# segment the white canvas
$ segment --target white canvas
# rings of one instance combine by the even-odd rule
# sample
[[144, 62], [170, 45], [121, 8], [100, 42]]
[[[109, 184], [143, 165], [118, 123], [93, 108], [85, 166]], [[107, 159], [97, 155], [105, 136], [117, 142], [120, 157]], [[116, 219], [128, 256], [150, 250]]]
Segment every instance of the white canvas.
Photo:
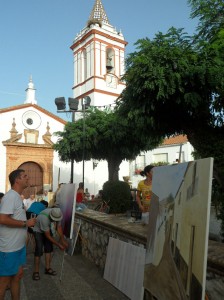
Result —
[[118, 240], [119, 239], [110, 238], [107, 253], [107, 255], [104, 273], [104, 278], [131, 299], [134, 300], [138, 300], [142, 299], [143, 293], [143, 279], [144, 275], [145, 253], [145, 248], [137, 246]]

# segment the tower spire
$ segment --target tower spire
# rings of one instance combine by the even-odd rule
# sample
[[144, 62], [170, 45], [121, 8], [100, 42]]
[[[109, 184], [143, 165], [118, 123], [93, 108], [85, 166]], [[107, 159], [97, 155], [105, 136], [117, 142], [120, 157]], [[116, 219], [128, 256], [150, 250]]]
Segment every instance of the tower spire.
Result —
[[104, 23], [109, 24], [109, 21], [106, 13], [102, 3], [101, 0], [96, 0], [93, 8], [88, 21], [87, 24], [87, 26], [90, 26], [92, 24], [96, 24], [97, 22], [101, 27], [103, 22]]
[[32, 79], [32, 75], [30, 75], [29, 83], [28, 84], [28, 88], [24, 91], [26, 91], [26, 101], [25, 99], [24, 104], [29, 103], [33, 104], [37, 104], [37, 102], [35, 98], [35, 94], [36, 88], [35, 90], [34, 85]]

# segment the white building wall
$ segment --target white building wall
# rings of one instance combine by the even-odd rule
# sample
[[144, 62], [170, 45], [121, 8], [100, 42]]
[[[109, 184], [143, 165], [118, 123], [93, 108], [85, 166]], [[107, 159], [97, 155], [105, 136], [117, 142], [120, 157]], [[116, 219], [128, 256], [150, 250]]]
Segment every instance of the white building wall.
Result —
[[[108, 182], [108, 163], [105, 161], [99, 161], [96, 167], [94, 169], [93, 166], [93, 162], [91, 161], [86, 161], [84, 166], [85, 170], [85, 188], [87, 188], [91, 195], [96, 195], [100, 189], [102, 189], [103, 185], [107, 180]], [[74, 183], [78, 183], [83, 181], [83, 172], [82, 174], [83, 163], [81, 162], [79, 163], [75, 163], [74, 166]], [[128, 161], [124, 161], [120, 166], [119, 176], [119, 180], [123, 181], [123, 176], [128, 176], [129, 174], [129, 163]]]
[[[144, 155], [145, 162], [145, 166], [150, 165], [148, 164], [153, 164], [156, 162], [155, 159], [156, 155], [161, 154], [166, 154], [168, 159], [167, 163], [170, 164], [176, 163], [176, 159], [179, 158], [180, 145], [176, 144], [172, 144], [174, 145], [164, 145], [150, 151], [141, 153], [141, 155]], [[130, 176], [130, 180], [132, 183], [132, 188], [137, 188], [138, 182], [144, 178], [140, 175], [135, 174], [135, 168], [136, 162], [135, 160], [131, 162], [130, 161], [129, 168], [126, 172], [126, 176]], [[192, 157], [193, 148], [189, 142], [183, 144], [181, 149], [182, 155], [184, 158], [184, 162], [190, 161], [194, 160], [193, 155]]]
[[170, 164], [175, 163], [179, 156], [180, 150], [182, 153], [181, 157], [183, 157], [184, 158], [180, 161], [182, 162], [189, 161], [193, 160], [192, 151], [193, 153], [193, 148], [189, 142], [186, 143], [182, 145], [183, 146], [176, 144], [164, 146], [161, 146], [151, 151], [146, 155], [148, 155], [151, 162], [155, 162], [156, 156], [158, 154], [167, 154], [168, 160], [166, 161]]

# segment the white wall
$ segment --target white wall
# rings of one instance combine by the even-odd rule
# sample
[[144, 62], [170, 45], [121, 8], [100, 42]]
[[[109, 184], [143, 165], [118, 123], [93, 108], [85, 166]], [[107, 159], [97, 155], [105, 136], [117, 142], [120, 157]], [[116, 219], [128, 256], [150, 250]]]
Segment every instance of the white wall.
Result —
[[[145, 166], [156, 162], [155, 159], [157, 154], [166, 154], [168, 163], [171, 164], [175, 163], [177, 158], [179, 157], [180, 145], [176, 144], [172, 144], [174, 145], [164, 145], [150, 151], [141, 153], [141, 155], [143, 155], [145, 160], [144, 164]], [[132, 188], [137, 188], [138, 182], [144, 178], [140, 175], [136, 175], [134, 171], [135, 171], [135, 166], [136, 162], [135, 160], [129, 163], [129, 169], [126, 173], [127, 176], [130, 176], [130, 180], [132, 183]], [[189, 142], [183, 144], [181, 150], [183, 158], [184, 156], [184, 161], [181, 162], [191, 161], [194, 160], [193, 155], [192, 157], [193, 148]]]

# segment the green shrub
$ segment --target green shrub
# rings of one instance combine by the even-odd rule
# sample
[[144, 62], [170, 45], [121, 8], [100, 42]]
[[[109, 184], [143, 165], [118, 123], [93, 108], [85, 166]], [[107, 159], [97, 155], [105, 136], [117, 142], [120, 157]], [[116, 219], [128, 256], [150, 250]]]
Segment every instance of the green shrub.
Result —
[[158, 166], [162, 166], [169, 165], [169, 164], [170, 163], [166, 162], [160, 161], [162, 162], [153, 163], [152, 165], [156, 167]]
[[119, 181], [108, 181], [104, 183], [103, 188], [103, 199], [107, 202], [110, 207], [109, 213], [124, 213], [129, 209], [131, 208], [131, 204], [132, 204], [130, 187], [127, 182]]

